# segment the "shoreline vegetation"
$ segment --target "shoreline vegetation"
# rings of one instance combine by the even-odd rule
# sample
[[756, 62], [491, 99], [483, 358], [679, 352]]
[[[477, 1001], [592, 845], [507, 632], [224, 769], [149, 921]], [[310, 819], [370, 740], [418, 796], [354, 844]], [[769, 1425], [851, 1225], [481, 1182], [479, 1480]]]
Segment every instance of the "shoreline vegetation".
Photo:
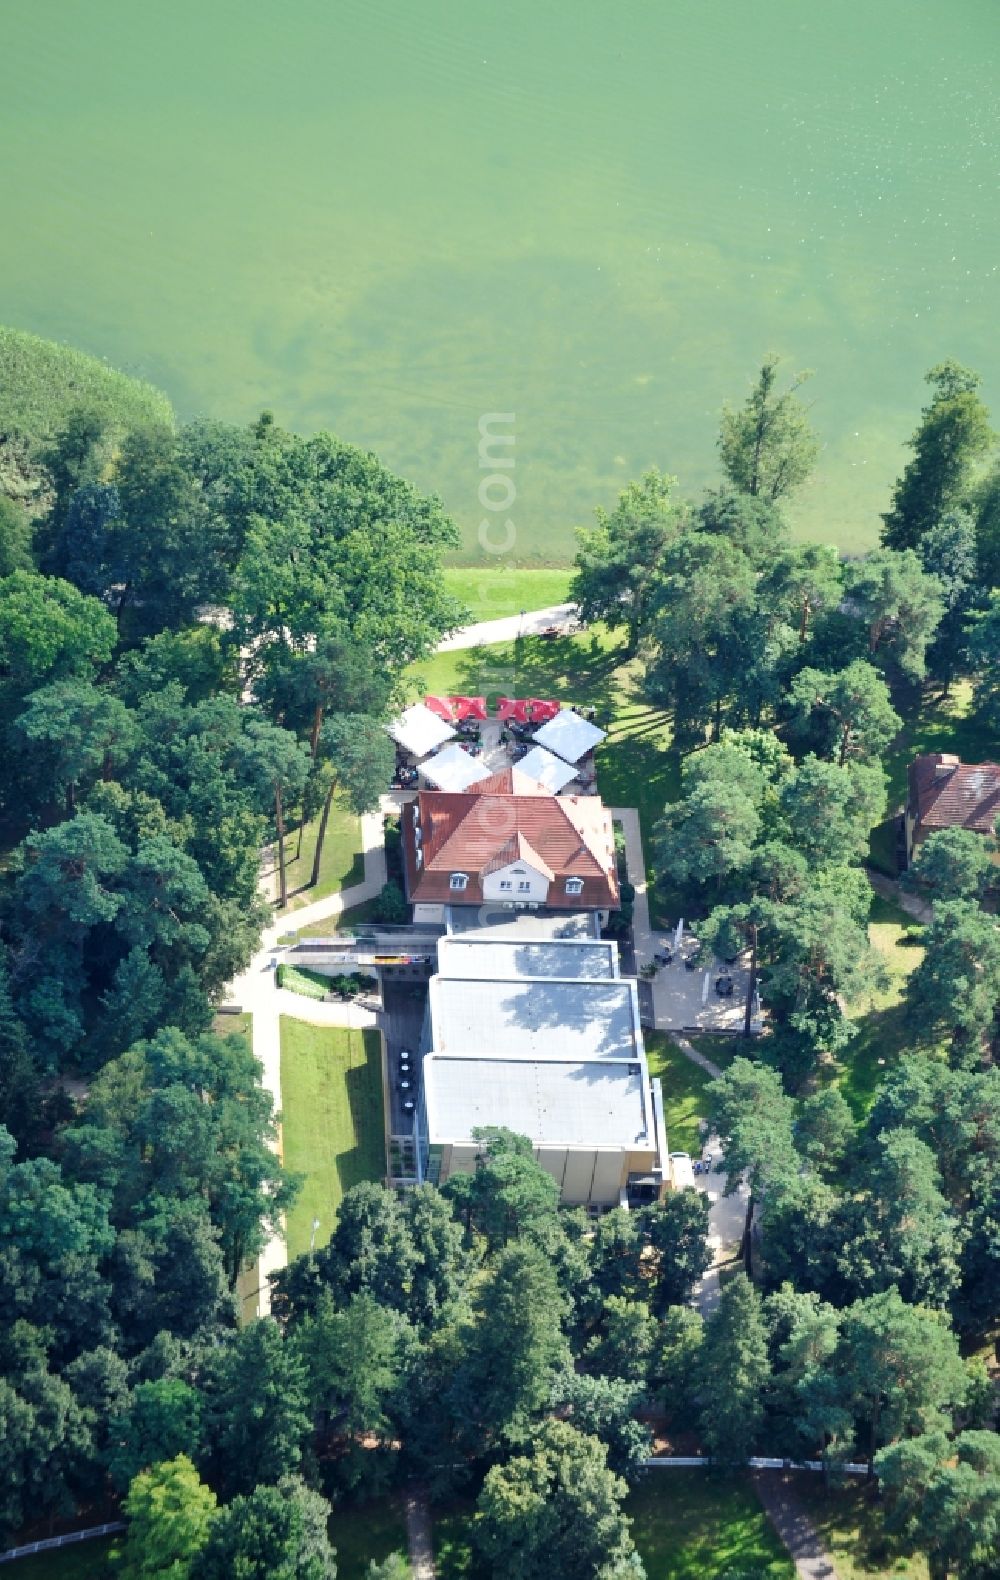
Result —
[[[938, 365], [876, 548], [861, 561], [793, 537], [782, 505], [811, 475], [820, 447], [800, 385], [769, 356], [743, 404], [722, 409], [719, 482], [696, 501], [654, 467], [580, 533], [574, 569], [445, 567], [460, 538], [441, 502], [331, 432], [302, 437], [263, 412], [252, 424], [178, 423], [154, 390], [20, 338], [14, 350], [36, 368], [11, 396], [0, 451], [0, 1118], [5, 1445], [11, 1472], [0, 1508], [0, 1542], [106, 1499], [129, 1518], [122, 1574], [140, 1580], [151, 1549], [197, 1580], [246, 1571], [256, 1530], [277, 1533], [270, 1571], [331, 1576], [338, 1509], [374, 1508], [413, 1481], [431, 1488], [453, 1574], [629, 1573], [664, 1580], [743, 1560], [781, 1580], [790, 1570], [744, 1482], [713, 1476], [677, 1508], [671, 1483], [642, 1478], [653, 1437], [738, 1467], [756, 1450], [787, 1458], [868, 1459], [883, 1502], [823, 1499], [830, 1539], [889, 1566], [930, 1551], [942, 1573], [1000, 1562], [1000, 1459], [992, 1419], [1000, 1297], [996, 1220], [1000, 1195], [1000, 955], [991, 846], [967, 828], [929, 837], [908, 878], [934, 906], [918, 926], [867, 879], [871, 829], [887, 866], [908, 757], [916, 745], [992, 754], [1000, 725], [1000, 468], [977, 374], [950, 361]], [[696, 1296], [712, 1258], [710, 1198], [692, 1190], [594, 1218], [562, 1203], [528, 1136], [487, 1127], [473, 1171], [397, 1194], [388, 1188], [381, 1033], [280, 1017], [281, 1116], [247, 1042], [248, 1020], [213, 1012], [246, 967], [275, 908], [261, 898], [260, 850], [273, 849], [282, 917], [359, 875], [359, 819], [378, 807], [396, 759], [385, 725], [416, 690], [548, 696], [593, 708], [607, 736], [595, 758], [604, 802], [639, 810], [654, 919], [685, 918], [703, 950], [726, 960], [751, 950], [766, 1016], [759, 1040], [706, 1047], [722, 1071], [714, 1080], [664, 1036], [648, 1036], [673, 1142], [694, 1151], [705, 1123], [719, 1139], [718, 1191], [750, 1185], [742, 1245], [712, 1301]], [[440, 639], [459, 624], [573, 599], [584, 629], [441, 653]], [[271, 1319], [238, 1323], [240, 1278], [284, 1222], [291, 1258], [272, 1278]], [[387, 831], [384, 893], [337, 922], [398, 905], [398, 830]]]

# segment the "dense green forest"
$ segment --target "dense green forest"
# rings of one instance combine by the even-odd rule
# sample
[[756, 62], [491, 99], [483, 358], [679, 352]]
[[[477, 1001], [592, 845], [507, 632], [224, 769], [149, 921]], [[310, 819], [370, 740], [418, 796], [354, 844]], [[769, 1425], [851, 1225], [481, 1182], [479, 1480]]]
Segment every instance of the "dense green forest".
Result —
[[726, 1464], [755, 1452], [871, 1462], [901, 1540], [931, 1555], [936, 1574], [981, 1580], [1000, 1564], [1000, 1463], [991, 1380], [980, 1357], [1000, 1319], [1000, 947], [987, 842], [960, 829], [928, 839], [908, 881], [935, 901], [923, 959], [905, 986], [906, 1040], [862, 1117], [828, 1077], [856, 1027], [845, 1008], [881, 971], [868, 945], [867, 838], [885, 810], [884, 756], [914, 698], [968, 684], [984, 742], [1000, 728], [1000, 470], [975, 375], [951, 362], [938, 367], [876, 551], [858, 562], [790, 539], [781, 503], [808, 476], [818, 445], [798, 391], [769, 359], [748, 402], [723, 414], [720, 487], [692, 502], [666, 473], [647, 473], [581, 539], [573, 591], [585, 618], [619, 632], [651, 705], [671, 723], [681, 791], [657, 825], [656, 890], [683, 905], [707, 951], [752, 947], [769, 1025], [752, 1058], [737, 1057], [709, 1091], [729, 1188], [750, 1179], [744, 1264], [705, 1323], [687, 1302], [708, 1261], [706, 1198], [684, 1191], [639, 1214], [566, 1212], [523, 1138], [491, 1132], [478, 1173], [397, 1197], [376, 1184], [349, 1191], [330, 1242], [277, 1275], [271, 1318], [239, 1327], [233, 1288], [297, 1191], [271, 1149], [276, 1119], [244, 1037], [213, 1034], [213, 1006], [254, 952], [267, 909], [256, 893], [259, 851], [295, 811], [318, 812], [337, 784], [364, 811], [387, 779], [383, 722], [405, 693], [406, 674], [462, 616], [440, 573], [456, 531], [439, 504], [332, 434], [297, 437], [265, 414], [249, 428], [175, 421], [133, 388], [85, 386], [81, 401], [8, 398], [0, 444], [0, 1364], [0, 1539], [125, 1500], [124, 1574], [333, 1576], [326, 1505], [373, 1497], [417, 1475], [435, 1497], [473, 1499], [476, 1558], [487, 1576], [625, 1577], [643, 1574], [621, 1503], [650, 1446], [641, 1401]]

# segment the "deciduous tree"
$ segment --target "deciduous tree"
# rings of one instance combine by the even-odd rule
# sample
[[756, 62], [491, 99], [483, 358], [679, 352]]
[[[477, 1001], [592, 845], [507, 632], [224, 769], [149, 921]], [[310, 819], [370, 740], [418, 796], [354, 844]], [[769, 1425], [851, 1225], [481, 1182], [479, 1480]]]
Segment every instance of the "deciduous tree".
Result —
[[327, 1530], [331, 1505], [296, 1476], [283, 1477], [276, 1486], [259, 1485], [248, 1495], [239, 1495], [220, 1512], [193, 1571], [192, 1580], [315, 1580], [336, 1580], [337, 1566]]
[[751, 394], [741, 408], [724, 408], [718, 444], [724, 472], [737, 489], [771, 503], [795, 491], [804, 483], [815, 466], [820, 447], [798, 393], [809, 375], [803, 372], [794, 376], [789, 388], [780, 395], [776, 389], [779, 358], [772, 354], [765, 359]]
[[933, 831], [917, 848], [913, 862], [901, 879], [904, 887], [929, 894], [936, 901], [978, 901], [995, 882], [996, 869], [991, 859], [995, 842], [968, 828], [952, 827]]
[[129, 1580], [188, 1580], [217, 1520], [217, 1500], [214, 1492], [200, 1481], [194, 1465], [186, 1455], [180, 1454], [136, 1475], [122, 1506], [129, 1522], [119, 1573]]
[[634, 1548], [621, 1507], [626, 1485], [608, 1469], [606, 1448], [595, 1438], [587, 1436], [565, 1422], [548, 1421], [534, 1434], [531, 1450], [489, 1470], [478, 1500], [473, 1539], [494, 1573], [512, 1580], [544, 1580], [556, 1573], [564, 1580], [596, 1580], [605, 1576], [644, 1576], [641, 1564], [633, 1561]]
[[648, 622], [648, 595], [667, 544], [677, 535], [685, 509], [672, 495], [677, 480], [653, 468], [638, 481], [628, 484], [610, 515], [598, 507], [596, 528], [579, 532], [575, 574], [569, 597], [578, 605], [582, 619], [588, 624], [600, 620], [612, 630], [626, 629], [626, 652], [634, 654]]

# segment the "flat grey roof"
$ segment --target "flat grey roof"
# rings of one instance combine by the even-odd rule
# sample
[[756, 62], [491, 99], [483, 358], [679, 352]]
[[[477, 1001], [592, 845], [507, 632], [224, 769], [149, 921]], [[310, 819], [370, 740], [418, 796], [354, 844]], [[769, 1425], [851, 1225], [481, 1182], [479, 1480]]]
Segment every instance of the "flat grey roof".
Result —
[[430, 1005], [434, 1052], [454, 1055], [506, 1059], [608, 1059], [641, 1060], [643, 1056], [635, 984], [621, 980], [597, 981], [555, 979], [524, 981], [458, 980], [435, 975], [430, 982]]
[[422, 1066], [430, 1143], [468, 1142], [477, 1126], [504, 1126], [529, 1137], [536, 1146], [556, 1145], [626, 1149], [653, 1145], [652, 1122], [646, 1115], [641, 1072], [637, 1066], [617, 1062], [448, 1057], [432, 1054], [425, 1057]]
[[438, 943], [439, 972], [446, 977], [480, 979], [549, 978], [614, 979], [618, 974], [618, 947], [610, 941], [553, 939], [519, 940], [471, 934], [441, 938]]
[[594, 913], [589, 911], [557, 912], [546, 914], [535, 912], [515, 912], [487, 904], [479, 907], [450, 906], [447, 913], [449, 932], [456, 935], [475, 932], [484, 937], [540, 940], [547, 938], [575, 938], [592, 939], [596, 936], [594, 926]]

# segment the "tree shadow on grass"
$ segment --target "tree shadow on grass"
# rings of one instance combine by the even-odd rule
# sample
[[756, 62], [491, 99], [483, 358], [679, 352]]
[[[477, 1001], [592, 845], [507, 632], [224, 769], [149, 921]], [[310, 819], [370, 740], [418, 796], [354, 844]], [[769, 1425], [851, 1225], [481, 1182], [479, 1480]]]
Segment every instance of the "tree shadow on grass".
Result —
[[377, 1030], [365, 1029], [361, 1032], [365, 1056], [364, 1063], [351, 1065], [345, 1072], [345, 1087], [349, 1112], [356, 1140], [354, 1146], [336, 1155], [336, 1165], [342, 1193], [361, 1182], [382, 1180], [385, 1174], [385, 1135], [380, 1038]]
[[905, 1006], [901, 1003], [879, 1010], [871, 1010], [859, 1021], [857, 1034], [839, 1054], [837, 1061], [841, 1074], [841, 1091], [851, 1108], [856, 1122], [865, 1122], [872, 1106], [879, 1086], [904, 1049], [913, 1048], [914, 1040], [905, 1020]]
[[526, 637], [510, 643], [461, 651], [456, 670], [469, 695], [485, 695], [489, 709], [493, 709], [499, 696], [555, 698], [565, 705], [596, 708], [602, 728], [613, 719], [619, 695], [614, 679], [621, 662], [621, 652], [586, 638], [562, 638], [549, 640], [539, 637]]

